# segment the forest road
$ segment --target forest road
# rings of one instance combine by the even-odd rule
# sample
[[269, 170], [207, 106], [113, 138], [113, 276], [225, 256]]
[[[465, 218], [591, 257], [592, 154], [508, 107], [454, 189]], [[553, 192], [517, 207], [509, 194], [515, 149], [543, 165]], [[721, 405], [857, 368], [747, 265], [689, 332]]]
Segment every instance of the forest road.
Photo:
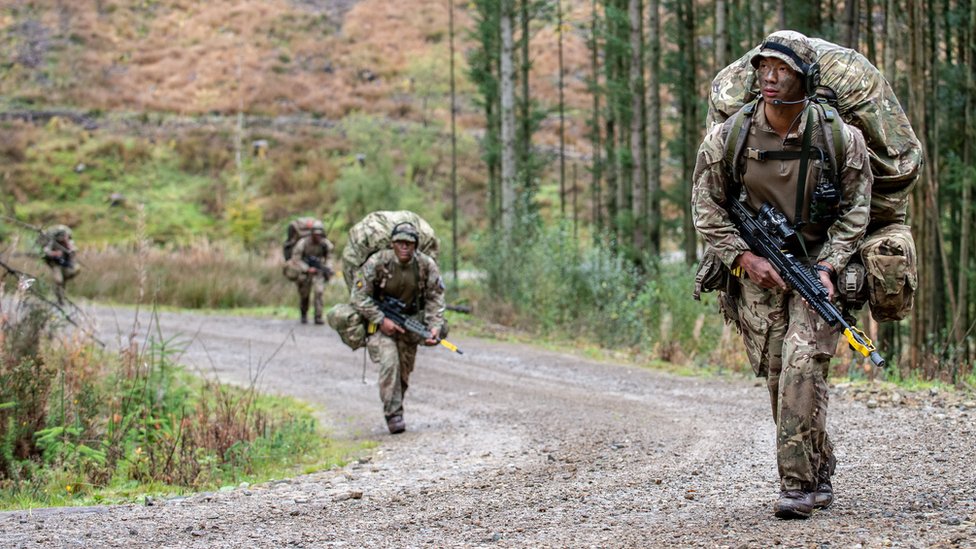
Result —
[[[387, 435], [376, 385], [377, 367], [368, 363], [365, 384], [361, 381], [363, 354], [346, 349], [328, 326], [300, 325], [295, 321], [162, 312], [159, 332], [188, 344], [182, 363], [246, 385], [260, 366], [260, 389], [296, 397], [318, 406], [323, 423], [335, 436], [377, 440], [380, 444], [362, 459], [342, 468], [252, 486], [141, 505], [49, 509], [0, 513], [0, 547], [151, 547], [158, 548], [333, 547], [976, 547], [976, 403], [959, 400], [953, 404], [932, 393], [869, 405], [845, 387], [832, 387], [828, 423], [838, 454], [834, 505], [803, 521], [775, 520], [770, 509], [778, 491], [772, 426], [764, 385], [748, 380], [682, 378], [628, 365], [601, 362], [518, 344], [452, 336], [466, 354], [458, 356], [439, 347], [421, 349], [406, 401], [407, 433]], [[95, 307], [101, 338], [112, 345], [133, 326], [132, 310]]]

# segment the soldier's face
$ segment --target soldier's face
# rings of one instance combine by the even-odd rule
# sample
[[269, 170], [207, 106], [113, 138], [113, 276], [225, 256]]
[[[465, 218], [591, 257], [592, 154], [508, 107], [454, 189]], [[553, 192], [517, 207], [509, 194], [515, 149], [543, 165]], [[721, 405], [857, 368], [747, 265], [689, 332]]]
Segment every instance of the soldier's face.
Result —
[[393, 241], [392, 246], [395, 254], [398, 260], [402, 263], [408, 263], [413, 256], [416, 249], [416, 243], [409, 241]]
[[786, 101], [794, 101], [802, 99], [804, 95], [802, 75], [791, 68], [787, 63], [776, 57], [762, 57], [757, 68], [757, 74], [764, 100], [771, 102], [776, 99]]

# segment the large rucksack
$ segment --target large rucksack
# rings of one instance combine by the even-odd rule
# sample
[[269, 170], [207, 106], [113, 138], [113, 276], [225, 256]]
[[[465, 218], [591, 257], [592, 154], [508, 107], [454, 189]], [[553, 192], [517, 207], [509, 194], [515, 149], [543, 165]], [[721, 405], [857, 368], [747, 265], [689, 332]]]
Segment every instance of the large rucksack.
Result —
[[[901, 320], [911, 311], [917, 280], [915, 247], [910, 228], [906, 223], [908, 202], [922, 161], [922, 149], [906, 115], [887, 81], [877, 68], [858, 52], [820, 39], [810, 38], [809, 42], [817, 52], [822, 78], [817, 93], [827, 113], [837, 112], [843, 120], [861, 131], [867, 144], [874, 181], [872, 188], [870, 223], [867, 235], [848, 268], [838, 275], [838, 289], [852, 310], [868, 302], [876, 321]], [[711, 83], [707, 121], [709, 129], [733, 116], [742, 117], [741, 109], [758, 97], [759, 90], [751, 60], [760, 50], [756, 47], [718, 73]], [[843, 166], [844, 143], [838, 140], [837, 124], [828, 119], [833, 137], [827, 139], [835, 166]], [[726, 146], [726, 163], [735, 147], [730, 141]], [[739, 131], [729, 131], [728, 140], [737, 140]], [[731, 126], [739, 129], [742, 124], [736, 119]]]
[[312, 229], [319, 220], [313, 217], [300, 217], [291, 221], [287, 227], [286, 238], [282, 246], [283, 256], [286, 261], [290, 260], [293, 248], [301, 238], [311, 233]]
[[[390, 246], [390, 238], [393, 228], [398, 224], [408, 222], [416, 227], [420, 237], [417, 249], [436, 260], [439, 250], [439, 243], [431, 226], [422, 218], [414, 212], [403, 210], [401, 211], [377, 211], [369, 214], [350, 229], [346, 245], [342, 254], [342, 273], [347, 286], [351, 291], [354, 274], [371, 255]], [[327, 322], [339, 334], [341, 341], [354, 350], [364, 346], [368, 335], [365, 321], [352, 305], [347, 303], [341, 303], [332, 307], [327, 313]]]
[[378, 211], [370, 213], [352, 227], [349, 231], [347, 242], [342, 254], [342, 268], [343, 276], [348, 288], [352, 289], [352, 281], [356, 270], [374, 253], [390, 246], [390, 236], [393, 228], [398, 224], [408, 222], [416, 227], [420, 235], [420, 240], [416, 249], [436, 260], [439, 250], [439, 243], [431, 226], [416, 213], [405, 210], [398, 211]]

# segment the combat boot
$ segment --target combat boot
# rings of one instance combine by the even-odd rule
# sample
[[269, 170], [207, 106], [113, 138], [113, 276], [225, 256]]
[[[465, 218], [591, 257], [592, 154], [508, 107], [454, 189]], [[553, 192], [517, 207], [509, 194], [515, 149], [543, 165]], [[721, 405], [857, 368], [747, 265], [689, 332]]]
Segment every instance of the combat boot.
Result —
[[403, 432], [406, 430], [405, 423], [403, 419], [402, 415], [395, 415], [387, 418], [387, 423], [388, 429], [391, 434], [398, 434]]
[[324, 322], [321, 316], [316, 316], [314, 319], [314, 324], [318, 325], [322, 325], [325, 323]]
[[827, 462], [822, 463], [818, 472], [816, 491], [814, 493], [814, 507], [818, 509], [825, 509], [831, 505], [833, 500], [833, 494], [831, 480], [832, 475], [836, 465], [836, 460], [832, 455]]
[[779, 518], [784, 519], [804, 519], [809, 518], [813, 511], [814, 507], [814, 493], [798, 490], [783, 490], [780, 494], [779, 498], [774, 505], [774, 515]]

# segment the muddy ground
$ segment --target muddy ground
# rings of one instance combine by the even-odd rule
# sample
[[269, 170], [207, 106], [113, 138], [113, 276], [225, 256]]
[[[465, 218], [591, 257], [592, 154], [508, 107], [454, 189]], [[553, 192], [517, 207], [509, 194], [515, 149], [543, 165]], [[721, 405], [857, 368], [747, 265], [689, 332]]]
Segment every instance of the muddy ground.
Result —
[[[912, 394], [876, 393], [845, 386], [832, 387], [828, 424], [838, 452], [834, 505], [804, 521], [782, 521], [772, 517], [771, 506], [777, 493], [773, 433], [764, 386], [751, 380], [681, 378], [628, 365], [599, 362], [517, 344], [457, 337], [463, 357], [439, 348], [421, 349], [406, 404], [407, 433], [396, 436], [386, 434], [372, 363], [362, 383], [363, 354], [347, 350], [328, 327], [298, 324], [294, 321], [168, 313], [161, 316], [161, 332], [190, 343], [182, 362], [237, 383], [248, 383], [258, 371], [261, 389], [304, 399], [320, 408], [323, 424], [337, 436], [380, 441], [377, 448], [345, 468], [231, 490], [134, 505], [0, 512], [0, 547], [197, 547], [201, 548], [316, 547], [976, 547], [976, 398], [942, 392]], [[95, 309], [102, 339], [113, 345], [133, 327], [132, 310]]]

